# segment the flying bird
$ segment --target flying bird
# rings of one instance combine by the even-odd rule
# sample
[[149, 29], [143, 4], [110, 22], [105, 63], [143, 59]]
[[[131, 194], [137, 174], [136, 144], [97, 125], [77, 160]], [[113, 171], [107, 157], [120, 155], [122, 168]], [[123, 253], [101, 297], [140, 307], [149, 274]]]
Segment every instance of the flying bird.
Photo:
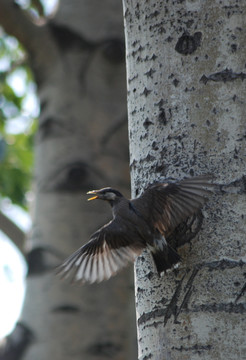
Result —
[[108, 187], [98, 190], [90, 190], [87, 194], [94, 195], [87, 200], [99, 199], [106, 201], [111, 205], [113, 217], [111, 221], [92, 234], [88, 242], [69, 257], [65, 261], [59, 268], [59, 273], [66, 277], [73, 273], [75, 281], [93, 283], [108, 279], [129, 263], [134, 261], [142, 252], [146, 248], [150, 249], [158, 274], [171, 268], [181, 260], [180, 256], [166, 241], [167, 236], [181, 223], [201, 209], [211, 191], [207, 188], [211, 186], [211, 176], [203, 175], [174, 182], [156, 183], [148, 187], [141, 196], [135, 199], [128, 200], [117, 190]]

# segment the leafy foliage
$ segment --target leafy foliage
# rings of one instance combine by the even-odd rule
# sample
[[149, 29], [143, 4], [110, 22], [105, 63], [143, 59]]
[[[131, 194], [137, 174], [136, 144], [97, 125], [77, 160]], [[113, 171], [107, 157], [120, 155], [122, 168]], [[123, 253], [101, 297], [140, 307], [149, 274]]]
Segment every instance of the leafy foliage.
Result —
[[[33, 99], [30, 103], [30, 91], [33, 91], [33, 83], [30, 70], [25, 63], [25, 55], [16, 39], [4, 35], [0, 41], [0, 195], [11, 199], [14, 203], [26, 208], [26, 192], [30, 189], [33, 163], [33, 139], [36, 125], [35, 118], [38, 114], [37, 105], [34, 111], [35, 104], [33, 104]], [[31, 106], [27, 106], [28, 100]], [[36, 96], [32, 94], [32, 98]]]
[[5, 141], [5, 153], [3, 159], [0, 164], [0, 191], [1, 195], [9, 197], [12, 201], [12, 202], [20, 205], [25, 207], [25, 196], [26, 192], [30, 189], [31, 177], [31, 171], [33, 163], [33, 157], [30, 134], [21, 134], [13, 135], [9, 134], [2, 138], [2, 141]]

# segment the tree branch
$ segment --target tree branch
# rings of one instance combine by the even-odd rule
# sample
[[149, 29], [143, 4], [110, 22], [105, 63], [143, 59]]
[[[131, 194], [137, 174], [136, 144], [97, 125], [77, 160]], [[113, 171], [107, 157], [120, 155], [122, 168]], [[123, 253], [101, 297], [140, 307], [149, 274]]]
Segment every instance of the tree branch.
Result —
[[5, 0], [0, 0], [0, 22], [3, 27], [7, 33], [17, 38], [26, 48], [30, 49], [32, 41], [32, 38], [38, 30], [37, 26], [34, 25], [28, 17], [25, 12], [20, 9], [18, 5], [13, 2], [15, 1]]
[[24, 256], [25, 233], [16, 225], [16, 224], [0, 211], [0, 230], [4, 232], [16, 246]]
[[33, 23], [27, 13], [20, 8], [14, 1], [8, 0], [0, 0], [0, 24], [9, 35], [16, 37], [19, 42], [25, 47], [32, 61], [32, 65], [37, 66], [44, 66], [41, 64], [46, 64], [52, 56], [57, 56], [57, 51], [54, 40], [50, 35], [50, 31], [48, 26], [38, 26]]

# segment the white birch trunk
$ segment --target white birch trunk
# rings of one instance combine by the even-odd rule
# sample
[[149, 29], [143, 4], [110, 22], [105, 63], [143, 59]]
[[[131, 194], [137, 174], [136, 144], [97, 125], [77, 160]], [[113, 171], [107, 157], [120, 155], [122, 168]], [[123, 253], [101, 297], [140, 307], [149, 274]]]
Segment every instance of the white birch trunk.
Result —
[[8, 0], [0, 0], [0, 20], [8, 32], [18, 38], [26, 47], [38, 86], [38, 93], [41, 105], [41, 111], [36, 142], [36, 157], [35, 168], [36, 198], [34, 212], [34, 224], [31, 239], [31, 248], [28, 256], [30, 273], [28, 278], [26, 298], [21, 320], [34, 334], [35, 340], [25, 353], [25, 360], [104, 359], [111, 357], [118, 360], [135, 359], [135, 334], [133, 278], [127, 270], [105, 283], [92, 285], [74, 286], [55, 277], [55, 267], [87, 241], [90, 235], [106, 222], [111, 216], [110, 208], [102, 203], [87, 203], [85, 193], [89, 190], [106, 186], [115, 186], [125, 192], [129, 187], [129, 175], [127, 129], [127, 121], [122, 3], [115, 0], [80, 1], [61, 1], [59, 11], [54, 19], [43, 26], [36, 26], [15, 6]]
[[246, 72], [245, 68], [246, 50], [245, 44], [246, 32], [246, 3], [242, 1], [184, 1], [170, 2], [158, 0], [141, 1], [123, 0], [125, 28], [128, 89], [128, 104], [132, 197], [136, 196], [152, 181], [167, 177], [182, 178], [186, 176], [212, 173], [221, 187], [203, 209], [203, 223], [198, 236], [193, 237], [190, 245], [178, 249], [183, 260], [178, 270], [173, 270], [159, 278], [149, 254], [142, 255], [136, 263], [135, 282], [139, 359], [171, 360], [224, 359], [246, 360], [246, 286], [245, 282], [246, 266], [246, 243], [245, 239], [246, 225], [245, 177], [246, 161], [245, 129], [246, 107]]

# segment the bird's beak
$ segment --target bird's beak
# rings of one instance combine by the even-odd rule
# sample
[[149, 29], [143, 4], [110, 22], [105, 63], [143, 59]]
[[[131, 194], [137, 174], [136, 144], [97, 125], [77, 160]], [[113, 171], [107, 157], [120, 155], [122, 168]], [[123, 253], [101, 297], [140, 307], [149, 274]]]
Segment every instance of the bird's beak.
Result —
[[92, 191], [87, 192], [87, 194], [91, 194], [96, 195], [86, 200], [89, 201], [94, 200], [99, 198], [98, 194], [97, 196], [97, 191], [96, 190], [92, 190]]

